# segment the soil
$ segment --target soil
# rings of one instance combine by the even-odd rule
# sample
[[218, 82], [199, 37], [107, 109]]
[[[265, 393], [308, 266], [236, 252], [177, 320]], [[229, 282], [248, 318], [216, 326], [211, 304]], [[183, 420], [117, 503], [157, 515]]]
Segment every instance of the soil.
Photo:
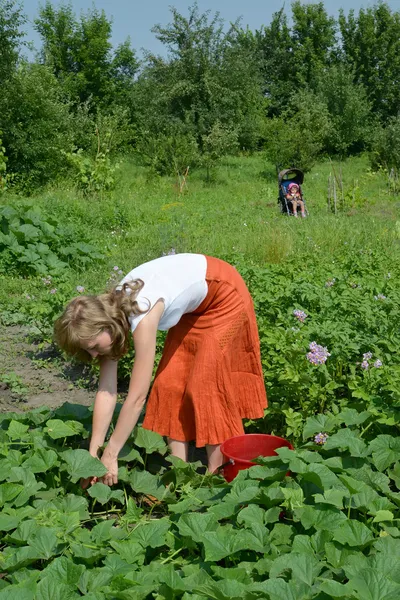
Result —
[[0, 412], [14, 411], [19, 412], [28, 410], [44, 405], [48, 407], [55, 408], [66, 402], [90, 405], [94, 400], [96, 385], [87, 367], [72, 364], [63, 360], [54, 347], [37, 343], [32, 337], [27, 328], [17, 326], [7, 327], [0, 324]]
[[[30, 333], [28, 328], [17, 326], [5, 326], [0, 324], [0, 413], [11, 411], [16, 412], [24, 412], [42, 406], [57, 408], [65, 402], [88, 405], [93, 403], [97, 387], [97, 380], [86, 366], [64, 361], [54, 346], [47, 344], [38, 343]], [[205, 448], [196, 448], [192, 442], [189, 448], [189, 461], [200, 460], [203, 464], [207, 464]], [[121, 390], [123, 397], [127, 390]]]

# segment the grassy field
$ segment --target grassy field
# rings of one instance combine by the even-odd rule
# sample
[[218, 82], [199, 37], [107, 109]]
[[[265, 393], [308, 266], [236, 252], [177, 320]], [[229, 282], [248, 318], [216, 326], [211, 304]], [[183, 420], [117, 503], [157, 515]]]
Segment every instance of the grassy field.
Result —
[[[398, 198], [388, 194], [384, 173], [371, 174], [364, 159], [353, 159], [343, 164], [320, 163], [306, 176], [304, 190], [310, 215], [306, 220], [283, 217], [278, 211], [276, 173], [259, 155], [226, 160], [214, 185], [205, 186], [203, 172], [190, 174], [187, 191], [179, 196], [174, 178], [156, 178], [130, 160], [122, 162], [117, 188], [112, 194], [87, 198], [66, 183], [54, 186], [29, 199], [2, 197], [3, 227], [12, 205], [28, 202], [43, 212], [43, 218], [30, 214], [32, 225], [16, 223], [15, 231], [28, 256], [30, 242], [40, 252], [39, 226], [45, 239], [46, 219], [53, 219], [70, 234], [60, 232], [52, 251], [62, 257], [63, 243], [91, 242], [104, 258], [84, 254], [86, 265], [33, 274], [36, 265], [32, 258], [29, 268], [7, 247], [0, 258], [3, 271], [0, 292], [0, 461], [3, 467], [0, 528], [2, 572], [0, 600], [61, 600], [85, 597], [91, 600], [205, 599], [259, 600], [347, 598], [351, 600], [393, 600], [399, 597], [400, 515], [400, 331], [397, 323], [400, 309], [400, 226]], [[279, 448], [277, 456], [261, 459], [261, 464], [241, 472], [230, 485], [221, 476], [205, 475], [199, 463], [188, 464], [168, 456], [161, 436], [136, 427], [119, 458], [119, 483], [112, 488], [97, 482], [88, 490], [80, 490], [79, 478], [104, 475], [106, 469], [85, 450], [90, 433], [94, 388], [86, 389], [93, 371], [71, 376], [73, 364], [64, 362], [49, 344], [53, 321], [81, 285], [89, 294], [104, 290], [116, 268], [125, 272], [142, 262], [173, 250], [201, 252], [224, 258], [235, 264], [248, 283], [255, 303], [269, 406], [263, 419], [245, 422], [246, 431], [283, 435], [296, 449]], [[326, 209], [328, 178], [333, 168], [344, 175], [344, 200], [336, 215]], [[119, 373], [126, 382], [132, 367], [132, 352], [120, 361]]]
[[[152, 259], [173, 248], [178, 252], [200, 252], [234, 261], [238, 255], [249, 263], [260, 265], [293, 261], [307, 268], [307, 256], [317, 251], [322, 257], [331, 258], [344, 242], [357, 247], [393, 244], [393, 251], [397, 252], [398, 247], [395, 226], [399, 202], [388, 194], [385, 176], [380, 173], [370, 173], [366, 160], [355, 158], [342, 164], [326, 162], [319, 164], [306, 176], [303, 188], [310, 216], [305, 222], [280, 216], [277, 201], [277, 182], [274, 167], [265, 163], [262, 156], [228, 158], [220, 168], [216, 183], [210, 186], [205, 185], [203, 172], [195, 172], [189, 176], [186, 192], [180, 195], [175, 178], [156, 178], [147, 170], [126, 159], [122, 162], [115, 191], [105, 196], [87, 197], [65, 185], [50, 188], [28, 200], [48, 214], [56, 216], [61, 223], [77, 225], [93, 239], [106, 257], [104, 263], [95, 264], [79, 275], [78, 283], [95, 292], [106, 285], [110, 269], [117, 264], [124, 272], [145, 261]], [[341, 168], [343, 175], [345, 203], [338, 202], [338, 215], [328, 212], [327, 203], [328, 176], [334, 169], [338, 177]], [[14, 291], [13, 280], [7, 278], [0, 297], [4, 300]], [[16, 201], [4, 195], [3, 202]], [[71, 273], [72, 279], [76, 280], [76, 275]]]

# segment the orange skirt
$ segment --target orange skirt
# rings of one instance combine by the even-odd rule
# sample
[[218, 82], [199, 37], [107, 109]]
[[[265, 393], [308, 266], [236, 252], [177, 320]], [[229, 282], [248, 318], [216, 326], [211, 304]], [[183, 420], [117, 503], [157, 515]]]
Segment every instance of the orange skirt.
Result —
[[220, 259], [207, 257], [206, 279], [208, 286], [207, 296], [194, 312], [183, 315], [178, 324], [168, 331], [163, 353], [148, 401], [143, 427], [179, 441], [195, 441], [197, 447], [218, 444], [233, 436], [240, 435], [244, 432], [242, 418], [255, 419], [263, 416], [267, 401], [262, 371], [258, 331], [252, 299], [244, 281], [235, 268]]

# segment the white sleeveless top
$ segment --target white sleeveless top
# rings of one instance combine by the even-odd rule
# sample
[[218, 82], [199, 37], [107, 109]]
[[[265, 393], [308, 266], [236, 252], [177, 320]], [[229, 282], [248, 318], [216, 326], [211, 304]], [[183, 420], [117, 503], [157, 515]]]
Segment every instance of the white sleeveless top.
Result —
[[167, 255], [140, 265], [127, 274], [122, 280], [118, 287], [133, 280], [140, 279], [145, 283], [136, 298], [140, 309], [147, 312], [129, 317], [132, 333], [139, 323], [148, 313], [158, 300], [162, 299], [164, 303], [164, 310], [158, 326], [158, 330], [167, 330], [177, 324], [183, 315], [194, 311], [206, 297], [208, 290], [206, 279], [207, 262], [205, 255], [197, 254], [181, 253], [183, 254]]

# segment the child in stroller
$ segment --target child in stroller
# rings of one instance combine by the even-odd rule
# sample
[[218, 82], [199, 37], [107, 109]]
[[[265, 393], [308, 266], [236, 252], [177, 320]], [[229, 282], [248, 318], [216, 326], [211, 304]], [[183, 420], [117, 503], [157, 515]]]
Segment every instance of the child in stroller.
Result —
[[302, 218], [306, 217], [304, 201], [302, 199], [300, 188], [298, 184], [292, 182], [288, 185], [287, 189], [286, 200], [291, 203], [293, 215], [297, 218], [297, 208], [300, 208]]
[[282, 214], [287, 214], [285, 215], [298, 217], [298, 211], [300, 211], [302, 218], [308, 216], [308, 212], [302, 190], [301, 186], [304, 180], [304, 174], [300, 169], [294, 167], [280, 171], [278, 175], [278, 182], [279, 190], [278, 201]]

